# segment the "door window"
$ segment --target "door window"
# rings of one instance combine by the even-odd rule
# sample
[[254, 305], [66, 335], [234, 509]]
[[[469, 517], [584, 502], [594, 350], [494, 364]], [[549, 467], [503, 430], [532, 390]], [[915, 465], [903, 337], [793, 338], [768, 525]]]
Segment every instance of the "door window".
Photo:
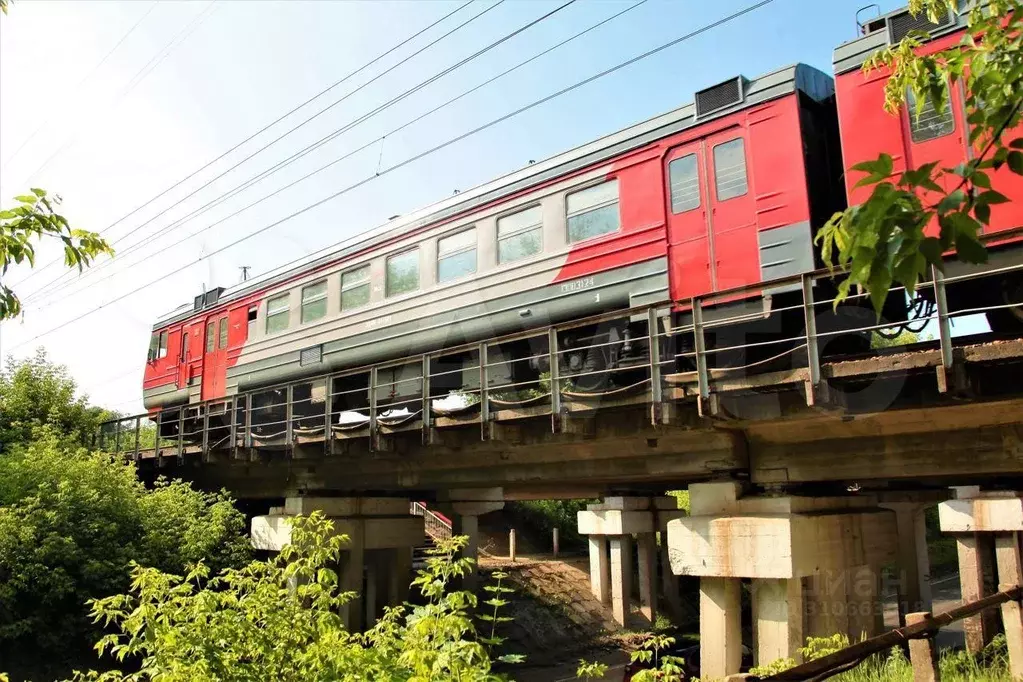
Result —
[[228, 320], [226, 316], [220, 319], [219, 324], [219, 343], [218, 345], [219, 349], [224, 349], [227, 347], [228, 337]]
[[206, 347], [206, 353], [211, 353], [214, 351], [216, 342], [216, 323], [212, 321], [207, 324]]
[[716, 145], [713, 149], [713, 153], [717, 201], [723, 201], [747, 194], [748, 188], [746, 164], [744, 150], [744, 142], [742, 138], [738, 138]]
[[699, 174], [697, 157], [695, 153], [672, 160], [669, 164], [669, 177], [672, 212], [676, 214], [699, 208], [701, 202], [699, 180]]
[[188, 332], [183, 332], [180, 353], [180, 362], [185, 362], [187, 356], [189, 336]]
[[919, 143], [945, 136], [954, 132], [955, 126], [951, 100], [948, 96], [948, 89], [946, 88], [945, 106], [941, 112], [936, 109], [929, 98], [924, 99], [919, 109], [912, 89], [907, 89], [906, 102], [909, 118], [909, 125], [912, 142]]

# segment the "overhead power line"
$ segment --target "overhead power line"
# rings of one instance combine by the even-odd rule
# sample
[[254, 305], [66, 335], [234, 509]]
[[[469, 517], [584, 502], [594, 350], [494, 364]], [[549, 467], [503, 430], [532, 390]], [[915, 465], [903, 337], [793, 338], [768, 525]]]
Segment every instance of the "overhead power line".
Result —
[[[159, 4], [160, 0], [155, 0], [146, 11], [88, 73], [73, 88], [72, 95], [77, 93], [80, 89], [106, 62], [134, 32]], [[51, 118], [45, 118], [22, 142], [5, 162], [0, 170], [5, 169], [29, 142], [50, 123]]]
[[[415, 33], [398, 42], [390, 48], [341, 78], [319, 92], [275, 119], [222, 153], [141, 204], [98, 232], [104, 234], [124, 221], [189, 180], [298, 111], [305, 107], [368, 68], [446, 20], [469, 5], [476, 0], [469, 0]], [[39, 273], [56, 264], [63, 263], [62, 259], [56, 259], [28, 274], [19, 284], [23, 284]]]
[[[650, 57], [678, 44], [739, 18], [769, 4], [775, 0], [760, 0], [760, 1], [651, 49], [532, 102], [384, 169], [266, 225], [200, 257], [190, 265], [232, 248], [312, 210], [338, 197], [348, 193], [378, 178], [397, 170], [545, 103]], [[168, 274], [164, 274], [153, 279], [100, 305], [90, 309], [59, 325], [51, 328], [15, 345], [16, 348], [33, 342], [95, 313], [107, 306], [139, 293], [164, 280]]]
[[[444, 69], [388, 101], [270, 167], [266, 169], [154, 233], [133, 244], [120, 254], [121, 258], [173, 231], [199, 216], [283, 169], [348, 131], [382, 112], [448, 74], [483, 55], [519, 34], [549, 18], [577, 0], [569, 1], [494, 41], [471, 55]], [[94, 285], [120, 273], [116, 272], [97, 280], [93, 280], [80, 288], [56, 299], [54, 303], [82, 292]], [[291, 183], [256, 202], [263, 201], [335, 164], [340, 160], [335, 161]], [[27, 303], [37, 301], [60, 288], [59, 285], [48, 290], [42, 288], [25, 299]], [[210, 225], [165, 248], [171, 248], [199, 233], [208, 230]], [[113, 261], [108, 261], [93, 270], [95, 272], [113, 264]], [[384, 135], [390, 135], [413, 123], [410, 122]], [[364, 146], [344, 156], [342, 160], [365, 148]], [[138, 261], [139, 263], [158, 254], [151, 254]], [[621, 14], [638, 5], [634, 5], [618, 14]], [[219, 220], [216, 224], [223, 223], [226, 218]], [[230, 218], [242, 211], [235, 211]], [[460, 96], [447, 103], [458, 100]], [[244, 210], [255, 204], [249, 204]]]
[[[370, 147], [381, 143], [386, 139], [503, 77], [635, 9], [646, 3], [649, 0], [641, 0], [612, 15], [520, 62], [515, 65], [421, 114], [357, 148], [350, 151], [247, 205], [164, 247], [159, 252], [147, 255], [132, 265], [138, 265], [167, 251], [213, 228], [271, 198], [299, 184]], [[44, 308], [83, 292], [124, 272], [118, 271], [88, 283], [79, 289], [42, 306]], [[120, 254], [121, 259], [126, 254]]]

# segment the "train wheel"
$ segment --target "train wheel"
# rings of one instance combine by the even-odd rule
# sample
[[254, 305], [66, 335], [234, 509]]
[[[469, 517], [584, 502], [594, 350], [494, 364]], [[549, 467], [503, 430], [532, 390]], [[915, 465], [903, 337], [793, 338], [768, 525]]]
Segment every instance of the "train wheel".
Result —
[[1008, 308], [1002, 308], [985, 312], [992, 331], [998, 333], [1023, 333], [1023, 276], [1004, 280], [999, 304], [1016, 304]]

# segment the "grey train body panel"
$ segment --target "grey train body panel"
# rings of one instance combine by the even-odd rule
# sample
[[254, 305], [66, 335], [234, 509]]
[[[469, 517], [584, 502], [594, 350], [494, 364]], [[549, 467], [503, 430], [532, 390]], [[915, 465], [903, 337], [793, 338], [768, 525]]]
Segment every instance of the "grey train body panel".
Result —
[[[812, 228], [808, 220], [778, 228], [758, 231], [761, 280], [765, 282], [797, 274], [811, 272], [815, 269]], [[763, 294], [773, 294], [800, 289], [799, 283], [792, 285], [765, 289]]]
[[388, 242], [407, 236], [421, 228], [464, 214], [480, 207], [597, 164], [609, 162], [626, 153], [688, 129], [768, 101], [799, 91], [818, 101], [834, 95], [834, 86], [831, 77], [805, 64], [797, 64], [782, 68], [749, 81], [742, 101], [699, 118], [695, 117], [695, 107], [692, 103], [514, 172], [345, 240], [335, 246], [224, 291], [215, 305], [205, 311], [195, 311], [192, 305], [185, 305], [160, 318], [153, 327], [157, 329], [220, 309], [226, 309], [233, 302], [274, 287], [304, 273], [341, 262], [348, 257]]
[[452, 309], [442, 314], [410, 319], [323, 343], [321, 363], [300, 365], [300, 349], [291, 350], [265, 359], [237, 365], [228, 371], [228, 391], [247, 391], [265, 386], [383, 361], [396, 360], [459, 345], [543, 327], [547, 325], [596, 314], [611, 309], [629, 307], [631, 291], [663, 290], [662, 302], [668, 305], [666, 259], [657, 259], [604, 272], [578, 280], [553, 284]]
[[143, 404], [146, 409], [162, 408], [174, 406], [190, 402], [190, 391], [188, 386], [178, 388], [177, 384], [169, 384], [150, 389], [144, 389], [143, 394]]

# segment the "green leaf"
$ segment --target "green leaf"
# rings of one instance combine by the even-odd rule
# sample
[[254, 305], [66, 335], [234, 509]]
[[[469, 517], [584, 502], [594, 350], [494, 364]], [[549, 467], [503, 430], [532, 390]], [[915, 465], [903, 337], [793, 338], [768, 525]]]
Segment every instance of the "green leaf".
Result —
[[1009, 142], [1008, 146], [1014, 149], [1023, 149], [1023, 137], [1017, 138]]
[[965, 193], [961, 189], [953, 192], [942, 199], [939, 203], [937, 209], [939, 213], [946, 213], [957, 210], [966, 199]]
[[21, 203], [26, 204], [33, 205], [37, 202], [37, 197], [33, 195], [19, 195], [14, 197], [15, 200]]
[[957, 233], [956, 240], [956, 249], [959, 259], [969, 263], [983, 263], [987, 261], [987, 252], [983, 244], [976, 239], [976, 237], [965, 232]]
[[978, 221], [986, 225], [990, 224], [991, 210], [988, 204], [978, 202], [974, 207], [974, 213]]
[[1013, 172], [1019, 175], [1023, 175], [1023, 152], [1016, 150], [1014, 150], [1009, 152], [1006, 158], [1006, 163]]
[[979, 194], [974, 201], [978, 204], [1001, 204], [1009, 202], [1009, 199], [1000, 193], [994, 190], [989, 190]]

